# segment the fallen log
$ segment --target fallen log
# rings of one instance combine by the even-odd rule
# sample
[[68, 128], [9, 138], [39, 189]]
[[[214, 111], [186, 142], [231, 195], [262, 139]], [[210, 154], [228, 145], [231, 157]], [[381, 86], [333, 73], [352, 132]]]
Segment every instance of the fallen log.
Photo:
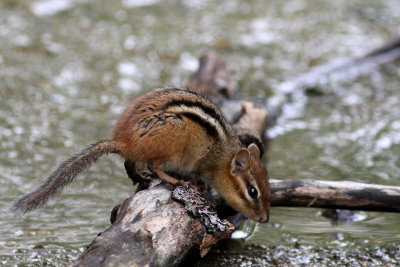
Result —
[[[76, 266], [174, 266], [179, 264], [188, 253], [196, 253], [204, 256], [215, 243], [222, 239], [230, 237], [234, 227], [227, 222], [219, 220], [216, 216], [212, 218], [218, 221], [207, 225], [202, 223], [199, 217], [191, 216], [182, 204], [172, 197], [181, 187], [174, 189], [170, 184], [158, 184], [160, 180], [156, 180], [149, 188], [136, 193], [124, 201], [117, 209], [111, 225], [107, 230], [99, 234], [77, 261]], [[187, 197], [192, 197], [201, 202], [200, 198], [195, 193]], [[217, 229], [211, 229], [209, 225], [215, 225]]]
[[[127, 199], [113, 210], [111, 218], [112, 225], [104, 232], [99, 234], [77, 261], [76, 266], [176, 266], [186, 257], [192, 253], [204, 256], [215, 243], [222, 239], [229, 237], [234, 229], [230, 223], [215, 216], [216, 212], [211, 203], [198, 193], [179, 187], [174, 189], [168, 184], [153, 184], [148, 187], [142, 185], [139, 191]], [[370, 185], [348, 182], [333, 182], [298, 180], [271, 180], [272, 206], [319, 207], [342, 208], [389, 211], [399, 211], [400, 188], [396, 187]], [[262, 138], [266, 125], [266, 109], [255, 108], [252, 104], [246, 103], [241, 105], [240, 110], [231, 120], [237, 122], [234, 126], [245, 142]], [[216, 64], [221, 68], [226, 68], [226, 64], [220, 64], [219, 58], [207, 61], [199, 68], [212, 68], [206, 64]], [[209, 89], [219, 83], [210, 83], [207, 75], [197, 75], [207, 80], [207, 86], [201, 87]], [[229, 73], [222, 70], [215, 70], [209, 73], [220, 73], [217, 77], [221, 77], [221, 73]], [[216, 210], [224, 211], [227, 207], [219, 204]], [[193, 212], [193, 203], [197, 203], [197, 207]], [[231, 75], [226, 75], [223, 79], [230, 79]], [[175, 190], [181, 190], [178, 198]], [[218, 203], [218, 198], [211, 201]], [[225, 94], [226, 100], [230, 96]]]
[[328, 181], [306, 180], [282, 180], [270, 179], [271, 193], [271, 206], [290, 207], [303, 207], [326, 208], [371, 211], [392, 212], [400, 212], [400, 187], [396, 186], [374, 185], [348, 181]]

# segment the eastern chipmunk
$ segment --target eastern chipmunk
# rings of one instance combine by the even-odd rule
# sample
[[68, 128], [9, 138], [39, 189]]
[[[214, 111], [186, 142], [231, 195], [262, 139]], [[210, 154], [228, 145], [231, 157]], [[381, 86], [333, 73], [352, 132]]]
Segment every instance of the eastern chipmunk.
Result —
[[120, 117], [115, 127], [112, 138], [100, 141], [84, 149], [63, 162], [54, 172], [50, 174], [46, 181], [34, 191], [24, 196], [14, 204], [14, 209], [23, 213], [29, 212], [44, 205], [48, 200], [56, 195], [80, 173], [88, 168], [100, 157], [112, 153], [120, 155], [133, 165], [137, 162], [146, 163], [149, 169], [155, 173], [161, 179], [175, 185], [185, 184], [183, 180], [178, 180], [168, 175], [165, 171], [170, 171], [184, 175], [190, 175], [192, 182], [202, 180], [211, 185], [232, 207], [253, 220], [263, 223], [269, 220], [270, 194], [267, 173], [261, 161], [259, 148], [254, 143], [244, 148], [233, 129], [226, 121], [218, 108], [208, 100], [195, 92], [184, 89], [170, 88], [166, 89], [156, 89], [135, 99]]

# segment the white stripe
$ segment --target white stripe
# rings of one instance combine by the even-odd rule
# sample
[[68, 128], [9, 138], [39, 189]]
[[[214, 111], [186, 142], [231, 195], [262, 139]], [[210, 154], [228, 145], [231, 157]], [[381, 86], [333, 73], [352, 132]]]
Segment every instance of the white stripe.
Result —
[[186, 112], [194, 114], [200, 117], [204, 120], [208, 122], [213, 126], [214, 126], [218, 133], [219, 137], [220, 137], [224, 140], [228, 139], [227, 138], [225, 134], [222, 126], [219, 122], [218, 120], [207, 114], [200, 108], [198, 107], [190, 107], [184, 106], [183, 104], [179, 106], [173, 106], [167, 109], [166, 112], [171, 112], [179, 114], [179, 113]]

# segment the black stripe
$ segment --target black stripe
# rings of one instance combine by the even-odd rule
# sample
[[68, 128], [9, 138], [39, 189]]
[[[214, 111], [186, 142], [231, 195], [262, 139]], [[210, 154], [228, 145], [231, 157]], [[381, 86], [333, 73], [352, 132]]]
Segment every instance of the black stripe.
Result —
[[206, 133], [210, 136], [214, 138], [219, 139], [219, 135], [217, 130], [216, 129], [211, 123], [203, 119], [203, 118], [196, 114], [189, 112], [183, 112], [178, 114], [184, 116], [193, 121], [197, 123], [205, 129]]
[[226, 123], [224, 119], [220, 113], [213, 107], [205, 105], [203, 103], [182, 99], [176, 100], [176, 99], [170, 101], [163, 106], [163, 109], [166, 109], [170, 107], [176, 106], [197, 107], [201, 109], [204, 113], [217, 120], [221, 126], [225, 134], [228, 135], [228, 132], [226, 128]]
[[236, 193], [240, 195], [238, 196], [249, 205], [250, 202], [249, 201], [245, 195], [245, 194], [242, 189], [241, 186], [240, 182], [237, 180], [240, 179], [237, 175], [233, 175], [236, 176], [230, 181], [232, 182]]
[[[145, 131], [140, 134], [140, 138], [147, 134], [151, 136], [155, 133], [159, 131], [158, 129], [154, 130], [153, 128], [157, 126], [158, 127], [162, 127], [166, 125], [171, 119], [174, 120], [181, 120], [181, 116], [178, 114], [172, 114], [168, 115], [162, 115], [154, 116], [150, 118], [145, 118], [138, 122], [138, 125]], [[150, 130], [152, 134], [149, 134]]]

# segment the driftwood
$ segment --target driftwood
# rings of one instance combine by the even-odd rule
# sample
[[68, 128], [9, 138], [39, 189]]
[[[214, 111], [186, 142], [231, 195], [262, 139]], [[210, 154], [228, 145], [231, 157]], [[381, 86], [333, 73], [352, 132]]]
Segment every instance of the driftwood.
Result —
[[400, 186], [390, 186], [366, 184], [348, 181], [328, 181], [306, 180], [280, 180], [270, 179], [271, 191], [271, 206], [301, 207], [327, 208], [372, 211], [400, 212]]
[[[111, 218], [112, 225], [95, 239], [77, 261], [76, 266], [170, 266], [177, 265], [186, 257], [192, 253], [204, 256], [215, 243], [222, 239], [229, 237], [233, 230], [232, 224], [217, 217], [214, 207], [197, 192], [186, 188], [179, 187], [175, 189], [166, 184], [158, 184], [156, 179], [147, 189], [143, 184], [139, 191], [124, 201], [121, 205], [114, 208]], [[327, 208], [340, 208], [391, 211], [399, 211], [400, 187], [379, 186], [348, 182], [333, 182], [298, 180], [271, 180], [272, 206], [320, 207]], [[251, 103], [241, 103], [240, 112], [231, 112], [231, 121], [238, 121], [234, 126], [245, 142], [253, 138], [259, 140], [263, 135], [266, 125], [266, 109], [255, 108]], [[210, 74], [218, 73], [215, 77], [223, 77], [223, 84], [231, 86], [232, 72], [215, 54], [207, 53], [203, 57], [199, 72], [204, 68], [211, 69]], [[204, 79], [208, 82], [200, 88], [205, 91], [221, 89], [221, 83], [215, 82], [210, 82], [210, 76], [203, 73], [195, 75], [191, 79]], [[224, 103], [228, 103], [230, 95], [224, 93]], [[223, 211], [226, 207], [219, 205], [216, 210]], [[217, 205], [218, 200], [213, 199]], [[223, 216], [233, 215], [228, 213]], [[214, 96], [219, 94], [209, 94]]]
[[[81, 266], [173, 266], [179, 264], [187, 254], [191, 252], [204, 255], [208, 252], [212, 245], [221, 239], [228, 238], [234, 227], [226, 221], [221, 221], [211, 210], [208, 224], [203, 224], [200, 219], [189, 214], [183, 205], [174, 199], [173, 194], [180, 194], [179, 191], [185, 191], [190, 189], [179, 187], [174, 190], [171, 185], [157, 183], [161, 181], [155, 180], [156, 184], [147, 189], [136, 193], [127, 199], [117, 208], [116, 215], [112, 222], [112, 226], [96, 237], [79, 259], [76, 265]], [[202, 198], [186, 192], [187, 198], [194, 197], [198, 203], [190, 206], [191, 210], [204, 210], [204, 203]], [[206, 206], [205, 210], [209, 212], [209, 206]]]

